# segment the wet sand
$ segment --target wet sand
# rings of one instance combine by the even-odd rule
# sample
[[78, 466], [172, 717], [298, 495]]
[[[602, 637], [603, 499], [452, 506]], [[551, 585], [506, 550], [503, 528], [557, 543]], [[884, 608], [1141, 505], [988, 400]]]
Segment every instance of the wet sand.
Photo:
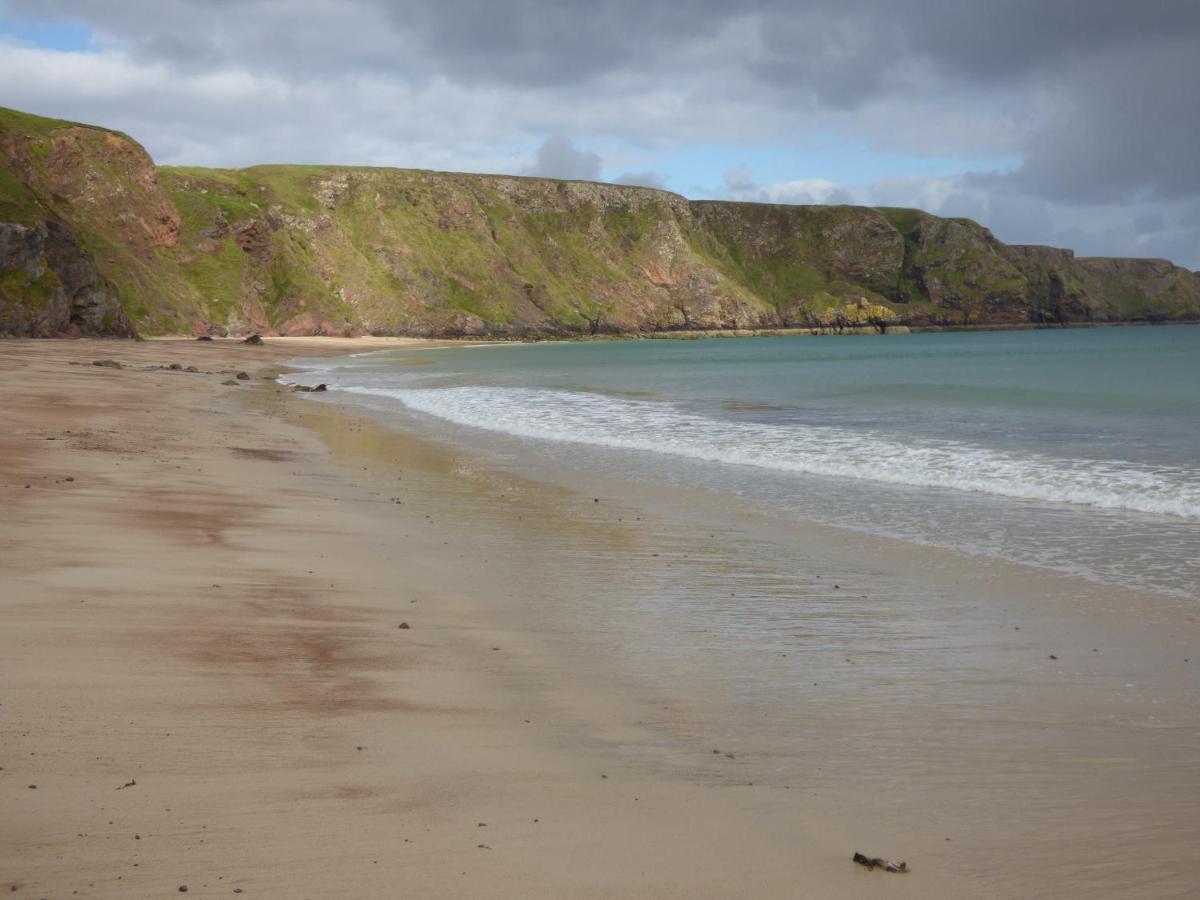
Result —
[[[558, 704], [560, 675], [571, 669], [570, 638], [518, 628], [509, 588], [454, 537], [456, 508], [432, 489], [461, 477], [442, 468], [432, 447], [410, 448], [430, 464], [409, 475], [334, 454], [306, 424], [312, 413], [261, 377], [283, 357], [314, 349], [273, 341], [265, 348], [187, 342], [107, 343], [75, 342], [0, 343], [6, 428], [0, 437], [3, 569], [0, 596], [0, 884], [15, 897], [164, 897], [186, 884], [190, 895], [295, 897], [486, 896], [919, 896], [962, 892], [956, 880], [925, 866], [904, 877], [866, 871], [848, 861], [854, 848], [885, 854], [901, 843], [867, 825], [853, 847], [814, 817], [798, 791], [750, 785], [723, 775], [716, 757], [678, 768], [642, 758], [635, 747], [658, 742], [618, 691], [600, 680], [568, 707]], [[253, 377], [238, 387], [221, 385], [230, 375], [139, 370], [169, 363], [245, 371]], [[390, 436], [355, 434], [356, 444], [390, 449]], [[90, 366], [99, 357], [126, 363], [120, 371]], [[345, 349], [322, 341], [320, 353]]]
[[[283, 390], [264, 377], [289, 356], [376, 349], [381, 343], [270, 341], [264, 348], [183, 342], [0, 342], [6, 427], [0, 437], [0, 887], [16, 896], [163, 896], [186, 884], [190, 894], [289, 897], [581, 896], [732, 897], [1186, 896], [1194, 880], [1197, 786], [1196, 618], [1190, 607], [814, 528], [799, 533], [742, 509], [707, 518], [697, 497], [665, 490], [632, 496], [622, 485], [536, 478]], [[729, 620], [750, 605], [781, 610], [776, 639], [747, 646]], [[855, 849], [910, 862], [909, 875], [869, 872], [849, 861]], [[174, 363], [250, 374], [235, 388], [216, 375], [139, 368]], [[128, 364], [118, 371], [90, 366], [99, 357]]]

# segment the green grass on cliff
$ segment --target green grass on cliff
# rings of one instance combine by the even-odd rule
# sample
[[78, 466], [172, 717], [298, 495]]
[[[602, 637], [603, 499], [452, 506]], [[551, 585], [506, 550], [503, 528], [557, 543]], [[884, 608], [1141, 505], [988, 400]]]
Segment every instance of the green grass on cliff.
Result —
[[47, 269], [35, 277], [23, 269], [0, 272], [0, 299], [12, 303], [20, 302], [35, 311], [42, 311], [48, 306], [56, 291], [60, 286], [60, 281], [54, 272]]
[[26, 136], [36, 136], [45, 135], [55, 130], [68, 127], [75, 127], [76, 123], [67, 121], [39, 116], [11, 109], [0, 107], [0, 132]]

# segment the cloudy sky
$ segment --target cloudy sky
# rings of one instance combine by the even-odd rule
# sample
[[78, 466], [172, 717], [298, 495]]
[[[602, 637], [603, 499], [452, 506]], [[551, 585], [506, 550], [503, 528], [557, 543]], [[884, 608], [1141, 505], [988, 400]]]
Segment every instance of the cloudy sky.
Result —
[[263, 162], [328, 162], [547, 175], [657, 185], [694, 198], [907, 205], [980, 220], [1006, 241], [1067, 245], [1087, 254], [1163, 256], [1200, 269], [1200, 0], [457, 0], [0, 0], [0, 105], [119, 128], [139, 138], [159, 163], [234, 166]]

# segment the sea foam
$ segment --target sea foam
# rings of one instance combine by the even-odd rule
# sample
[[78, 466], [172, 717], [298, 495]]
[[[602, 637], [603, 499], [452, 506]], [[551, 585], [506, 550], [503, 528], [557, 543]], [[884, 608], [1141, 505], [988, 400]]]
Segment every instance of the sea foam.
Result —
[[894, 436], [818, 425], [751, 423], [697, 415], [667, 403], [618, 398], [593, 393], [508, 387], [382, 388], [346, 384], [337, 387], [351, 394], [395, 399], [415, 411], [454, 423], [525, 438], [667, 454], [714, 463], [926, 488], [976, 492], [1018, 500], [1070, 504], [1200, 520], [1200, 473], [1177, 467], [1149, 468], [1118, 460], [1075, 460], [1030, 453], [1020, 454], [951, 441], [897, 440]]

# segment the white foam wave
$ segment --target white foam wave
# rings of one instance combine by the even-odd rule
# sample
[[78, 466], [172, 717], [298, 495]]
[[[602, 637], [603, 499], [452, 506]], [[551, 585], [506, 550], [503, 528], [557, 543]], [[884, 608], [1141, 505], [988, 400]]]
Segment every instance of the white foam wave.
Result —
[[1119, 461], [1071, 460], [1035, 454], [1019, 454], [949, 441], [899, 441], [892, 437], [825, 426], [731, 422], [684, 412], [666, 403], [612, 398], [604, 395], [522, 388], [460, 387], [437, 389], [390, 389], [345, 385], [339, 389], [355, 394], [392, 398], [412, 409], [452, 422], [527, 438], [663, 453], [704, 461], [911, 486], [978, 492], [1016, 499], [1071, 504], [1200, 519], [1200, 474], [1175, 467], [1141, 468]]

